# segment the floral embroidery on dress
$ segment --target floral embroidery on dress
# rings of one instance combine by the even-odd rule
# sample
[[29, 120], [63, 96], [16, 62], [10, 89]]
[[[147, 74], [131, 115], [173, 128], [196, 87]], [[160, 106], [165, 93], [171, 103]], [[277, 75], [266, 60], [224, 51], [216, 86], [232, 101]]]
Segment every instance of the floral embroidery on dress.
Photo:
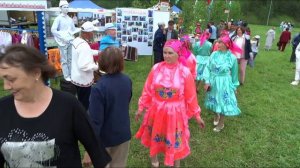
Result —
[[214, 67], [213, 70], [214, 73], [219, 73], [220, 71], [220, 67]]
[[226, 90], [223, 95], [223, 97], [225, 104], [229, 105], [228, 104], [230, 103], [229, 98], [230, 100], [228, 92]]
[[169, 140], [165, 137], [161, 135], [156, 134], [155, 138], [154, 136], [154, 141], [159, 143], [160, 142], [164, 142], [167, 146], [168, 147], [170, 148], [172, 145], [170, 141], [171, 140]]
[[155, 90], [161, 98], [165, 99], [169, 99], [173, 97], [177, 91], [175, 89], [169, 88], [162, 87], [158, 88]]
[[[169, 148], [173, 146], [170, 140], [168, 140], [165, 136], [157, 134], [156, 135], [154, 138], [154, 141], [158, 143], [160, 142], [164, 142]], [[180, 148], [180, 147], [182, 143], [182, 131], [180, 131], [176, 130], [175, 137], [175, 141], [174, 148], [176, 149]]]
[[151, 137], [153, 126], [153, 119], [151, 119], [153, 118], [149, 119], [147, 126], [148, 131]]
[[180, 131], [176, 130], [175, 137], [175, 143], [174, 147], [175, 149], [179, 148], [182, 142], [182, 137], [181, 139], [182, 135], [182, 131]]
[[208, 101], [213, 104], [217, 104], [217, 103], [216, 99], [212, 96], [209, 96]]

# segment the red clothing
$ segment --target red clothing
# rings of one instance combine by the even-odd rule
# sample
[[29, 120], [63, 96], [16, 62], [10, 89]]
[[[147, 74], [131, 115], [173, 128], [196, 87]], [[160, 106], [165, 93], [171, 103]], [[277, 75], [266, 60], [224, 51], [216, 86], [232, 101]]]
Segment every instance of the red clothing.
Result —
[[[96, 50], [100, 49], [99, 48], [99, 43], [97, 42], [92, 43], [88, 44], [90, 45], [91, 49]], [[99, 58], [99, 56], [97, 55], [92, 56], [94, 57], [94, 61], [96, 61], [97, 62]]]
[[192, 52], [191, 55], [187, 58], [186, 63], [186, 67], [188, 67], [191, 73], [194, 78], [195, 80], [197, 75], [196, 68], [197, 63], [196, 58]]
[[201, 34], [201, 27], [196, 27], [195, 32], [197, 34]]
[[161, 62], [154, 65], [147, 79], [141, 96], [139, 100], [139, 113], [146, 109], [146, 112], [141, 126], [136, 134], [136, 138], [141, 139], [141, 143], [150, 149], [150, 157], [154, 156], [160, 153], [164, 153], [165, 157], [164, 164], [168, 166], [173, 166], [175, 160], [181, 160], [190, 154], [190, 148], [189, 144], [190, 134], [188, 126], [188, 121], [190, 118], [200, 116], [200, 112], [201, 110], [198, 104], [196, 90], [193, 77], [188, 69], [180, 63], [174, 64], [168, 64], [165, 62]]
[[283, 31], [281, 34], [279, 42], [280, 41], [282, 43], [288, 43], [290, 41], [291, 37], [291, 32], [287, 31]]

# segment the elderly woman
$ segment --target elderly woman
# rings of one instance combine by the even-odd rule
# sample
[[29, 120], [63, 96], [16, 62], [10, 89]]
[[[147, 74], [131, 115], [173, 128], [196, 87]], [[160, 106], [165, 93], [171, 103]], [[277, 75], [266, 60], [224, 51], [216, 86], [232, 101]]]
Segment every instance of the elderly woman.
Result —
[[[113, 47], [108, 47], [101, 53], [99, 61], [99, 69], [106, 72], [92, 89], [90, 99], [89, 111], [92, 122], [95, 126], [97, 135], [99, 136], [111, 157], [112, 157], [112, 161], [105, 168], [114, 167], [126, 167], [126, 165], [129, 149], [129, 144], [131, 137], [129, 113], [129, 106], [132, 95], [132, 83], [130, 78], [126, 75], [122, 73], [124, 66], [123, 54], [120, 48]], [[90, 164], [90, 160], [87, 156], [85, 159], [86, 164]]]
[[141, 139], [141, 142], [145, 147], [150, 148], [151, 163], [153, 167], [159, 167], [159, 162], [156, 156], [162, 152], [165, 156], [164, 164], [168, 166], [173, 166], [175, 161], [175, 167], [179, 167], [181, 160], [190, 154], [190, 149], [189, 144], [190, 134], [188, 126], [188, 120], [191, 118], [195, 118], [200, 127], [204, 127], [204, 123], [200, 116], [200, 108], [198, 104], [195, 89], [194, 79], [189, 69], [181, 64], [181, 42], [178, 40], [168, 40], [163, 48], [164, 58], [165, 61], [154, 65], [147, 79], [141, 96], [138, 103], [139, 107], [136, 116], [136, 120], [138, 120], [142, 113], [145, 112], [144, 118], [141, 126], [136, 134], [136, 138]]
[[224, 127], [224, 116], [234, 116], [240, 114], [240, 110], [237, 105], [236, 95], [235, 94], [236, 90], [239, 85], [238, 76], [238, 65], [236, 56], [231, 53], [241, 53], [242, 50], [233, 44], [231, 40], [228, 36], [222, 36], [218, 41], [218, 51], [213, 52], [210, 57], [207, 65], [204, 70], [204, 74], [203, 75], [205, 83], [204, 90], [206, 91], [205, 104], [204, 102], [205, 107], [215, 113], [214, 122], [213, 122], [216, 127], [212, 130], [216, 132], [220, 132]]
[[4, 54], [0, 56], [0, 76], [4, 82], [4, 89], [12, 94], [5, 97], [0, 100], [0, 144], [1, 148], [0, 157], [0, 167], [3, 167], [5, 163], [9, 167], [82, 167], [78, 141], [80, 141], [91, 157], [95, 167], [103, 167], [109, 162], [110, 158], [94, 133], [87, 114], [83, 106], [71, 95], [48, 87], [44, 84], [50, 77], [54, 77], [55, 73], [55, 69], [48, 64], [48, 60], [38, 50], [21, 45], [14, 45], [7, 48]]

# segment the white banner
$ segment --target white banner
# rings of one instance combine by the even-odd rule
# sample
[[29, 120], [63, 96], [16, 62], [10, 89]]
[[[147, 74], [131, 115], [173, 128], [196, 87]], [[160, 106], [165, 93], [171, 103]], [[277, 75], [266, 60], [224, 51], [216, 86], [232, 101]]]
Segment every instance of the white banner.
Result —
[[133, 47], [136, 47], [138, 51], [138, 55], [152, 55], [153, 39], [153, 10], [149, 9], [144, 9], [124, 8], [116, 8], [116, 19], [117, 25], [116, 23], [117, 31], [117, 39], [121, 41], [122, 44], [126, 44]]
[[21, 11], [19, 10], [26, 11], [45, 11], [43, 10], [47, 9], [47, 1], [45, 0], [1, 0], [0, 3], [0, 10], [4, 10], [9, 11], [7, 10]]

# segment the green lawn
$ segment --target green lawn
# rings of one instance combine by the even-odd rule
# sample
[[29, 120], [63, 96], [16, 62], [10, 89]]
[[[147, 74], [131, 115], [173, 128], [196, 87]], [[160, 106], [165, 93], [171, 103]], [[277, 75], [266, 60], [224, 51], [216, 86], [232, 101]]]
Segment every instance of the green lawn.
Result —
[[[191, 154], [181, 162], [181, 167], [295, 167], [300, 165], [300, 132], [296, 130], [300, 127], [299, 118], [298, 120], [299, 112], [300, 86], [296, 87], [289, 85], [294, 78], [294, 64], [289, 62], [291, 51], [291, 45], [288, 45], [285, 52], [279, 52], [276, 48], [276, 40], [271, 51], [264, 51], [265, 35], [269, 27], [257, 25], [250, 25], [252, 35], [260, 34], [261, 38], [260, 50], [256, 60], [254, 69], [247, 67], [245, 85], [238, 88], [238, 103], [242, 113], [239, 117], [226, 118], [225, 123], [225, 128], [219, 133], [213, 132], [213, 114], [203, 107], [204, 93], [200, 92], [198, 98], [199, 103], [202, 109], [202, 116], [206, 123], [206, 127], [202, 130], [198, 128], [195, 121], [191, 120], [190, 124], [191, 138], [190, 144], [191, 148]], [[140, 95], [146, 78], [151, 67], [151, 60], [149, 56], [141, 56], [137, 62], [126, 62], [125, 73], [129, 75], [133, 82], [133, 95], [130, 112], [131, 118], [131, 127], [133, 136], [139, 128], [140, 122], [135, 122], [134, 117], [137, 106], [138, 99]], [[140, 144], [140, 142], [133, 137], [131, 142], [130, 152], [128, 160], [128, 167], [150, 167], [149, 155], [149, 151]], [[1, 87], [0, 94], [2, 96], [7, 93]], [[276, 39], [280, 36], [279, 30], [277, 30]], [[300, 29], [295, 29], [292, 33], [300, 32]]]

